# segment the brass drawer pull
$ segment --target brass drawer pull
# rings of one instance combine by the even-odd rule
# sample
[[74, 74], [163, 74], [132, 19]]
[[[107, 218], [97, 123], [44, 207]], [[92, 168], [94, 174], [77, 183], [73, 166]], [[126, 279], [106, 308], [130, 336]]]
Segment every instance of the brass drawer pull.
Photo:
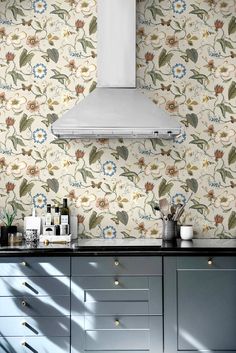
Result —
[[115, 280], [114, 282], [115, 286], [118, 286], [119, 284], [119, 280]]
[[115, 325], [116, 327], [120, 326], [120, 322], [117, 318], [115, 321]]
[[26, 323], [28, 322], [25, 321], [21, 322], [22, 327], [23, 326], [26, 326], [28, 324]]
[[27, 306], [27, 302], [24, 300], [22, 300], [21, 304], [24, 308], [25, 307]]
[[208, 260], [208, 264], [210, 267], [213, 263], [213, 261], [210, 257]]
[[27, 262], [23, 261], [22, 260], [21, 265], [26, 267], [27, 266]]
[[114, 263], [115, 266], [119, 266], [120, 264], [118, 260], [115, 260]]
[[27, 342], [26, 341], [22, 341], [21, 344], [22, 346], [26, 346], [27, 344]]

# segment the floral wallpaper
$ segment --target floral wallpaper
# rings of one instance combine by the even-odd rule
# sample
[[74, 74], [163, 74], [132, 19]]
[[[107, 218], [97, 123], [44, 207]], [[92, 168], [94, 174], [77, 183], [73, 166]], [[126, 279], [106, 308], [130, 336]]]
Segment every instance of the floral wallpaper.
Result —
[[54, 138], [49, 126], [66, 111], [83, 99], [96, 85], [96, 2], [92, 0], [0, 0], [0, 207], [17, 208], [17, 224], [22, 227], [22, 217], [30, 214], [33, 203], [39, 214], [43, 214], [47, 203], [59, 203], [63, 197], [68, 197], [72, 212], [78, 217], [80, 237], [161, 237], [162, 226], [154, 207], [160, 198], [166, 197], [170, 203], [187, 203], [181, 222], [185, 224], [193, 223], [196, 237], [236, 237], [236, 7], [236, 0], [137, 0], [137, 76], [138, 84], [153, 102], [167, 111], [182, 124], [182, 135], [173, 142], [157, 140], [67, 140]]

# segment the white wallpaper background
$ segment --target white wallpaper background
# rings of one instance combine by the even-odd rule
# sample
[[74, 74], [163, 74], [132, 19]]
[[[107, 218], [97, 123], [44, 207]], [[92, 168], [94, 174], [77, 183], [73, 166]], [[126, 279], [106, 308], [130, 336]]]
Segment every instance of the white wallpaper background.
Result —
[[50, 125], [67, 110], [83, 99], [96, 86], [96, 2], [92, 0], [67, 0], [63, 1], [41, 0], [2, 0], [0, 4], [0, 207], [17, 208], [17, 225], [22, 226], [22, 216], [30, 214], [33, 204], [41, 215], [47, 203], [60, 202], [64, 196], [68, 198], [71, 208], [78, 218], [80, 236], [85, 237], [161, 237], [161, 224], [152, 206], [161, 198], [166, 196], [171, 203], [184, 202], [191, 196], [182, 219], [182, 223], [194, 223], [195, 237], [232, 237], [236, 235], [236, 75], [236, 0], [138, 0], [137, 5], [137, 74], [138, 84], [154, 103], [174, 115], [178, 115], [183, 128], [183, 135], [174, 142], [147, 140], [58, 140], [51, 133]]

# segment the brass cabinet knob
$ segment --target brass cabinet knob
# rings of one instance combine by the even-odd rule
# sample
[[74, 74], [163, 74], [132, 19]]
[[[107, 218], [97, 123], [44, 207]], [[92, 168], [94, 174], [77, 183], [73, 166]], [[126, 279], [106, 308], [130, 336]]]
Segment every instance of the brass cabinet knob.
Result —
[[118, 286], [119, 284], [119, 280], [115, 280], [114, 282], [115, 286]]
[[120, 264], [118, 260], [115, 260], [114, 263], [115, 266], [119, 266]]
[[26, 341], [22, 341], [21, 344], [22, 346], [26, 346], [27, 342]]
[[26, 286], [27, 283], [26, 282], [22, 282], [22, 286]]
[[23, 266], [27, 266], [27, 263], [24, 261], [22, 261], [21, 264]]
[[120, 324], [120, 322], [117, 318], [115, 321], [115, 325], [117, 328]]
[[211, 259], [212, 258], [208, 259], [208, 264], [210, 267], [213, 263], [213, 260]]
[[27, 322], [26, 321], [22, 321], [21, 324], [22, 326], [26, 326], [27, 324]]
[[21, 304], [24, 308], [25, 307], [27, 306], [27, 302], [24, 300], [22, 300]]

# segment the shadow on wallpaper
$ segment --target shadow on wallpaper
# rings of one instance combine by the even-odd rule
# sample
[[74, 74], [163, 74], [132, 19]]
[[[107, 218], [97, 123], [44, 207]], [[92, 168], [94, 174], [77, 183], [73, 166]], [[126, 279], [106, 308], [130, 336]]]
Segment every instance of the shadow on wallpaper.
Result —
[[29, 0], [3, 0], [0, 4], [0, 135], [0, 206], [17, 207], [19, 224], [22, 225], [21, 216], [30, 213], [33, 203], [41, 215], [45, 210], [46, 203], [57, 202], [67, 196], [73, 209], [78, 216], [80, 234], [84, 237], [161, 237], [161, 224], [153, 207], [159, 198], [166, 197], [173, 203], [185, 203], [191, 193], [193, 194], [181, 221], [186, 224], [193, 223], [197, 237], [231, 237], [236, 235], [236, 147], [236, 1], [208, 0], [146, 0], [137, 2], [137, 74], [138, 84], [151, 99], [181, 122], [183, 129], [182, 136], [172, 142], [156, 140], [71, 140], [55, 139], [49, 125], [96, 87], [96, 4], [94, 0], [69, 0], [63, 1]]

